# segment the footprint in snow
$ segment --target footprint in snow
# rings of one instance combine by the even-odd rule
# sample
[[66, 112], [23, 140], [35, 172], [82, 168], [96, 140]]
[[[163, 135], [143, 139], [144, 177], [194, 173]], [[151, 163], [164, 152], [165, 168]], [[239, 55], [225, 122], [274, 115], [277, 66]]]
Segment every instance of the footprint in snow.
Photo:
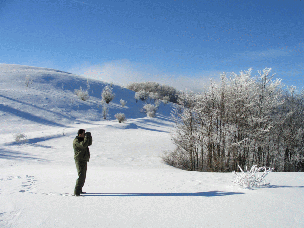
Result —
[[26, 179], [23, 183], [22, 181], [22, 188], [19, 192], [25, 193], [23, 192], [35, 193], [31, 190], [35, 189], [34, 186], [36, 181], [37, 181], [34, 176], [32, 176], [26, 175]]

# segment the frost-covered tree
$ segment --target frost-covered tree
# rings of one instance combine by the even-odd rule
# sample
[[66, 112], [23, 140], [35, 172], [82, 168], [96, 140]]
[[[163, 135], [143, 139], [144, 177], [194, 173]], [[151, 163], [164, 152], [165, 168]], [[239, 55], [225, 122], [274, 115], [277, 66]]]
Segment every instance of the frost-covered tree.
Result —
[[143, 90], [140, 91], [135, 93], [135, 97], [136, 101], [141, 100], [142, 101], [146, 101], [149, 96], [149, 93]]
[[89, 95], [87, 89], [86, 91], [82, 89], [82, 87], [79, 88], [81, 89], [75, 89], [74, 92], [77, 96], [79, 98], [84, 101], [87, 101], [89, 99]]
[[303, 114], [304, 108], [304, 102], [303, 95], [296, 95], [292, 93], [283, 93], [281, 81], [273, 79], [273, 75], [269, 75], [271, 69], [266, 68], [255, 77], [251, 77], [252, 69], [238, 74], [232, 73], [229, 77], [225, 74], [221, 74], [221, 81], [217, 83], [212, 82], [208, 90], [200, 94], [183, 93], [179, 95], [179, 104], [175, 108], [174, 117], [176, 121], [176, 131], [172, 138], [178, 149], [171, 155], [179, 158], [178, 153], [189, 160], [186, 169], [208, 171], [230, 171], [237, 170], [238, 166], [242, 167], [255, 165], [273, 167], [278, 171], [298, 171], [304, 169], [303, 146], [304, 118]]
[[162, 102], [165, 104], [167, 104], [170, 100], [169, 96], [165, 96], [162, 98]]
[[195, 119], [195, 114], [193, 110], [195, 103], [195, 94], [190, 94], [184, 93], [179, 95], [179, 101], [178, 101], [180, 105], [175, 105], [173, 117], [176, 123], [176, 130], [173, 137], [173, 141], [176, 146], [176, 150], [171, 154], [167, 156], [174, 156], [178, 159], [176, 165], [178, 167], [189, 170], [194, 170], [197, 168], [198, 162], [196, 154], [198, 152], [195, 147], [196, 128]]
[[154, 92], [150, 92], [149, 95], [150, 100], [154, 101], [155, 103], [156, 100], [160, 99], [160, 98], [159, 94]]
[[105, 103], [102, 107], [102, 115], [104, 119], [107, 119], [108, 114], [109, 110], [109, 109]]
[[179, 92], [174, 88], [170, 86], [164, 85], [160, 85], [159, 83], [153, 82], [143, 82], [139, 83], [132, 83], [127, 86], [127, 89], [129, 89], [136, 92], [143, 91], [144, 91], [147, 93], [151, 93], [158, 94], [158, 99], [162, 99], [161, 100], [166, 96], [169, 97], [169, 101], [176, 103], [177, 101]]
[[108, 104], [114, 99], [115, 95], [112, 90], [112, 87], [106, 86], [105, 87], [102, 92], [101, 97], [102, 95], [102, 101]]
[[275, 111], [277, 115], [276, 121], [277, 123], [274, 131], [276, 136], [277, 136], [273, 142], [275, 149], [279, 152], [275, 158], [277, 162], [281, 164], [281, 165], [275, 169], [281, 169], [281, 171], [304, 171], [304, 123], [303, 119], [304, 107], [304, 96], [303, 92], [300, 94], [296, 94], [293, 87], [288, 89], [290, 90], [284, 92], [284, 103], [278, 107]]

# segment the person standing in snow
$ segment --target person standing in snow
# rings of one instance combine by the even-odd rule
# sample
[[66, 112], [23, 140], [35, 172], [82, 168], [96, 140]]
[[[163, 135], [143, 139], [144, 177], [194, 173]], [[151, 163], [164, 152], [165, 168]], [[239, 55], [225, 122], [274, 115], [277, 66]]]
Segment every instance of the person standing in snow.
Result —
[[86, 177], [87, 167], [87, 162], [89, 162], [90, 157], [89, 146], [92, 145], [92, 137], [90, 132], [85, 133], [85, 129], [79, 129], [78, 132], [78, 136], [74, 139], [73, 144], [74, 154], [74, 158], [77, 170], [78, 176], [78, 180], [77, 178], [76, 183], [74, 191], [74, 196], [79, 196], [82, 192], [83, 194], [82, 189], [84, 185]]

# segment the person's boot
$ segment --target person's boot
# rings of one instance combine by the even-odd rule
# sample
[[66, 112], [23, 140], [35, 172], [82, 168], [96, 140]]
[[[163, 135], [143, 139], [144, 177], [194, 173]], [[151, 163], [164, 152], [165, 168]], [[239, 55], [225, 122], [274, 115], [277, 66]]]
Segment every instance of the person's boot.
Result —
[[74, 196], [80, 196], [81, 190], [77, 189], [75, 189], [74, 192]]

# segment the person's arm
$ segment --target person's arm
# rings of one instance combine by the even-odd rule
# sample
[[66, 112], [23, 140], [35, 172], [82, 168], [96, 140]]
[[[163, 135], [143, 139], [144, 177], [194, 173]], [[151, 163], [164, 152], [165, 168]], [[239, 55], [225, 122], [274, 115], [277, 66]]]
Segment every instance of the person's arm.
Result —
[[88, 138], [89, 142], [88, 146], [92, 145], [92, 136], [89, 136]]
[[77, 140], [76, 139], [75, 146], [81, 149], [84, 149], [88, 147], [90, 142], [90, 141], [86, 136], [83, 141], [80, 142]]

